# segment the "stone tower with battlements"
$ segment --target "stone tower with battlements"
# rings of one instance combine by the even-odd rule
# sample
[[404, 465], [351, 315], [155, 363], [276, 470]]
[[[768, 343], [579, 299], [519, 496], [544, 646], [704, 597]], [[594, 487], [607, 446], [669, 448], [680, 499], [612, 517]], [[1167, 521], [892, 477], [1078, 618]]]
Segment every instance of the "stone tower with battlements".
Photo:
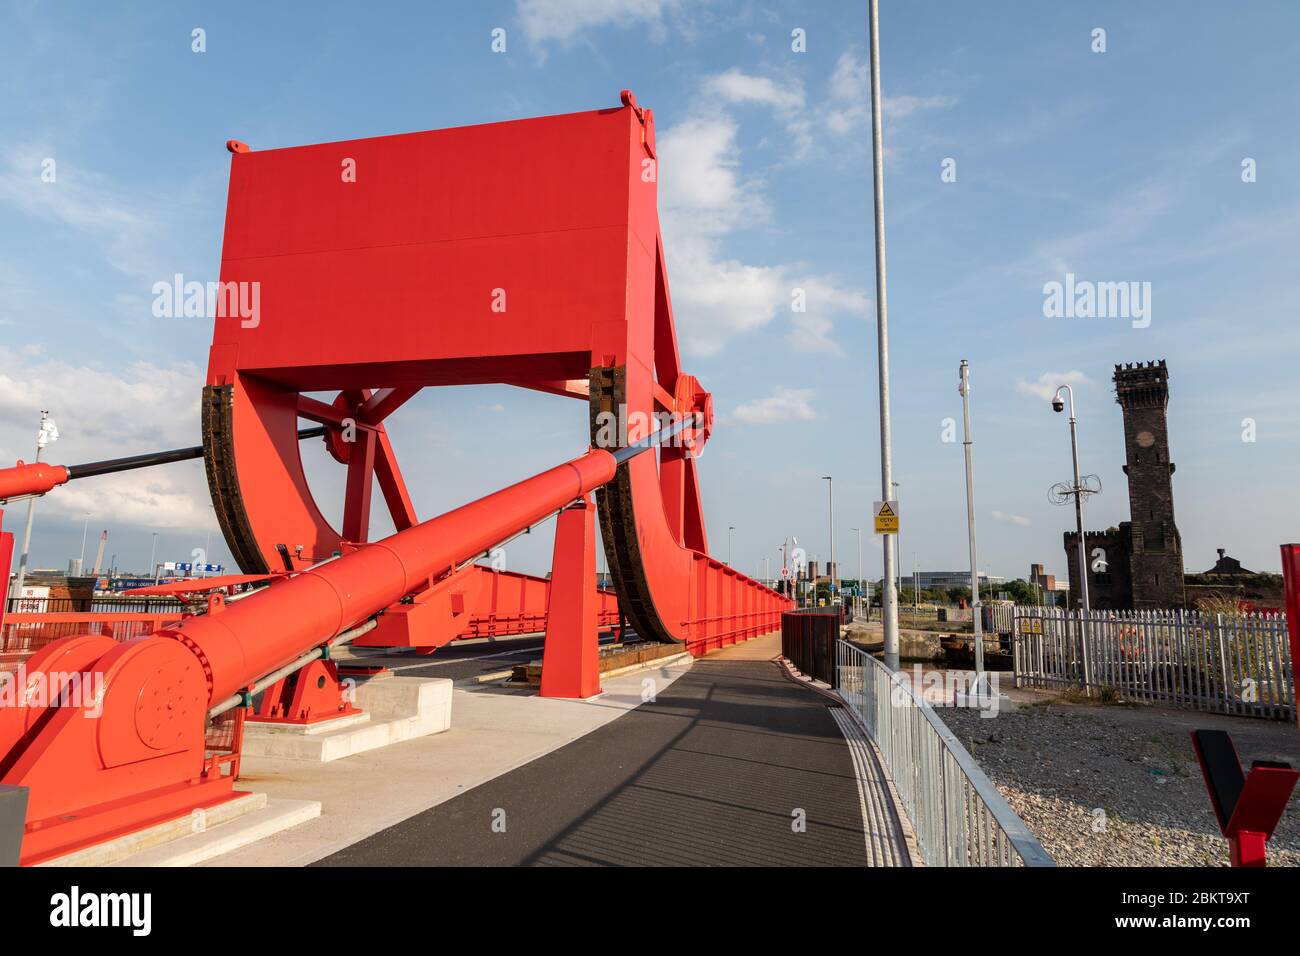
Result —
[[1123, 411], [1126, 463], [1124, 469], [1129, 485], [1131, 536], [1130, 560], [1134, 609], [1174, 608], [1184, 606], [1184, 565], [1180, 537], [1175, 521], [1172, 482], [1175, 465], [1170, 459], [1167, 425], [1168, 372], [1165, 360], [1114, 367], [1116, 398]]
[[[1184, 563], [1174, 512], [1172, 478], [1175, 467], [1170, 458], [1167, 426], [1168, 372], [1165, 360], [1115, 366], [1113, 380], [1124, 423], [1125, 463], [1130, 505], [1130, 520], [1109, 532], [1089, 532], [1084, 536], [1089, 555], [1089, 590], [1091, 606], [1101, 609], [1167, 609], [1185, 606]], [[1072, 593], [1077, 594], [1076, 534], [1065, 534]]]

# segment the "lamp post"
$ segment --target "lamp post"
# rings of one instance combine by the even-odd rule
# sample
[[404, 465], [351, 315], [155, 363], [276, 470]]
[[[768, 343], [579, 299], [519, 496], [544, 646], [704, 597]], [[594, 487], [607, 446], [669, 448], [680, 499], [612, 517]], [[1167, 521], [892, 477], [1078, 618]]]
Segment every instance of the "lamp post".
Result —
[[[894, 565], [897, 570], [897, 591], [901, 595], [901, 532], [894, 535], [893, 538], [895, 561]], [[891, 481], [891, 485], [893, 492], [892, 496], [897, 503], [899, 497], [898, 489], [901, 484], [896, 481]], [[901, 513], [901, 503], [899, 509]]]
[[918, 575], [918, 556], [915, 551], [913, 555], [914, 560], [913, 583], [914, 607], [914, 618], [919, 617], [919, 598]]
[[830, 583], [830, 600], [833, 605], [838, 591], [836, 584], [838, 576], [834, 558], [834, 541], [833, 526], [834, 522], [833, 501], [833, 480], [831, 476], [822, 476], [828, 483], [828, 519], [829, 541], [828, 576]]
[[88, 523], [91, 515], [87, 512], [83, 526], [83, 537], [81, 545], [81, 550], [79, 562], [79, 567], [84, 574], [84, 562], [88, 531]]
[[732, 532], [735, 530], [735, 526], [728, 526], [728, 565], [731, 565], [732, 561]]
[[158, 537], [158, 532], [152, 532], [152, 541], [150, 566], [155, 586], [158, 582], [158, 569], [155, 562], [156, 556], [156, 548]]
[[1080, 611], [1079, 616], [1080, 658], [1082, 665], [1085, 694], [1090, 693], [1091, 680], [1090, 656], [1088, 647], [1087, 624], [1089, 605], [1087, 574], [1087, 559], [1082, 512], [1083, 492], [1078, 461], [1077, 440], [1077, 423], [1071, 385], [1061, 385], [1057, 390], [1052, 400], [1053, 410], [1059, 413], [1065, 409], [1065, 403], [1061, 398], [1063, 391], [1069, 398], [1069, 419], [1073, 472], [1073, 494], [1075, 500]]
[[1068, 395], [1069, 419], [1073, 472], [1073, 494], [1075, 501], [1077, 540], [1077, 557], [1079, 577], [1079, 594], [1080, 608], [1086, 614], [1090, 607], [1088, 594], [1086, 548], [1082, 512], [1082, 502], [1083, 498], [1077, 448], [1077, 423], [1071, 385], [1061, 385], [1057, 390], [1052, 400], [1052, 408], [1058, 413], [1064, 410], [1065, 404], [1061, 397], [1063, 392]]
[[[29, 559], [30, 542], [34, 519], [34, 508], [38, 495], [29, 498], [22, 548], [19, 564], [12, 593], [12, 597], [21, 597]], [[58, 431], [47, 410], [42, 410], [38, 435], [35, 462], [40, 462], [43, 450], [47, 443], [58, 439]]]
[[858, 598], [865, 598], [865, 590], [863, 576], [863, 570], [861, 532], [861, 528], [853, 528], [852, 531], [857, 535], [858, 564]]
[[980, 594], [979, 590], [974, 493], [973, 486], [973, 444], [969, 398], [970, 388], [968, 363], [964, 358], [959, 365], [959, 391], [963, 402], [964, 450], [968, 523], [968, 538], [971, 584], [976, 680], [976, 693], [981, 695], [984, 679], [984, 665]]
[[[880, 75], [878, 0], [869, 0], [870, 67], [872, 114], [873, 189], [874, 205], [876, 308], [878, 344], [878, 371], [882, 497], [888, 499], [892, 481], [892, 433], [888, 352], [888, 323], [884, 205], [883, 116]], [[894, 557], [891, 553], [889, 535], [885, 535], [882, 544], [885, 591], [882, 600], [882, 612], [885, 666], [895, 672], [899, 665], [899, 646], [897, 596], [894, 580]]]

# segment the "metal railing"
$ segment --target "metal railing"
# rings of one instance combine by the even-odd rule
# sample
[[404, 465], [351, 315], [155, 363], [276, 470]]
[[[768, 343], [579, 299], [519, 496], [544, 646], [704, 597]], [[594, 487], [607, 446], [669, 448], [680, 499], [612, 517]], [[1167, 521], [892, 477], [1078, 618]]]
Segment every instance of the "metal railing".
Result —
[[1284, 616], [1211, 614], [1192, 611], [1092, 611], [1084, 617], [1079, 611], [1017, 607], [1012, 644], [1016, 686], [1055, 688], [1078, 686], [1090, 692], [1111, 689], [1129, 700], [1230, 714], [1285, 720], [1295, 720], [1295, 685], [1288, 632]]
[[11, 597], [6, 599], [7, 612], [25, 614], [77, 613], [179, 613], [187, 608], [185, 602], [178, 598], [166, 596], [97, 596], [93, 597]]
[[982, 608], [983, 614], [982, 624], [985, 632], [1008, 634], [1013, 632], [1014, 624], [1015, 606], [1008, 604], [984, 604]]
[[837, 643], [838, 694], [861, 721], [880, 752], [915, 831], [922, 858], [927, 866], [1055, 866], [1048, 854], [951, 731], [904, 678], [855, 645], [842, 641]]
[[844, 618], [839, 607], [801, 609], [782, 612], [780, 621], [782, 654], [800, 672], [828, 684], [832, 687], [836, 686], [837, 673], [835, 649], [840, 637], [840, 628]]

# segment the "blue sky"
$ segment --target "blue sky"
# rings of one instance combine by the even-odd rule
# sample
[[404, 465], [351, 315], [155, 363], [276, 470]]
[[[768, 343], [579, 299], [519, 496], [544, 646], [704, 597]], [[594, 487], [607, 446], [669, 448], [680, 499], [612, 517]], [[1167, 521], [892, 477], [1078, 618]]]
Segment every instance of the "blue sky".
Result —
[[[48, 457], [67, 463], [195, 443], [210, 322], [152, 317], [150, 286], [179, 272], [201, 281], [217, 278], [231, 137], [266, 148], [613, 106], [625, 86], [656, 113], [661, 157], [661, 200], [669, 274], [687, 366], [713, 391], [721, 421], [700, 465], [713, 552], [724, 558], [732, 524], [734, 563], [754, 575], [788, 533], [824, 560], [827, 548], [825, 473], [836, 476], [836, 549], [845, 574], [857, 573], [855, 535], [879, 494], [866, 3], [521, 0], [516, 3], [123, 4], [3, 2], [0, 19], [0, 459], [30, 458], [39, 408], [51, 408], [63, 435]], [[1300, 405], [1290, 380], [1300, 351], [1300, 192], [1297, 188], [1300, 10], [1293, 2], [975, 3], [882, 0], [896, 479], [901, 482], [904, 568], [966, 566], [961, 442], [943, 442], [944, 418], [960, 419], [957, 362], [971, 360], [981, 567], [994, 574], [1025, 576], [1032, 560], [1065, 574], [1061, 535], [1073, 518], [1045, 495], [1070, 469], [1067, 424], [1045, 400], [1060, 380], [1076, 384], [1083, 470], [1100, 474], [1105, 490], [1088, 505], [1090, 529], [1127, 518], [1120, 417], [1108, 380], [1114, 362], [1167, 358], [1176, 508], [1190, 571], [1210, 566], [1220, 545], [1254, 569], [1277, 570], [1279, 542], [1300, 538], [1300, 497], [1294, 492]], [[580, 404], [500, 387], [423, 394], [389, 422], [420, 513], [433, 515], [581, 451], [586, 413]], [[33, 564], [60, 567], [79, 552], [84, 515], [109, 534], [119, 565], [144, 567], [155, 530], [161, 559], [184, 558], [211, 538], [211, 558], [230, 563], [212, 517], [199, 464], [65, 487], [39, 503]], [[1070, 272], [1093, 282], [1150, 282], [1152, 320], [1044, 317], [1043, 285]], [[549, 561], [548, 532], [512, 544], [509, 565], [537, 571]], [[879, 539], [863, 536], [867, 573], [880, 573]], [[339, 475], [321, 471], [321, 498], [336, 494]], [[808, 312], [791, 313], [794, 287], [808, 290]], [[193, 28], [206, 30], [207, 53], [191, 52]], [[806, 53], [791, 51], [793, 29], [806, 30]], [[496, 27], [506, 30], [506, 53], [489, 49]], [[943, 160], [956, 160], [956, 182], [941, 181]], [[53, 158], [58, 179], [42, 183], [42, 161]], [[1106, 52], [1092, 52], [1094, 28], [1105, 29]], [[21, 505], [5, 514], [8, 530], [21, 528]], [[1255, 160], [1256, 182], [1242, 182], [1244, 159]], [[1244, 418], [1255, 421], [1255, 442], [1242, 441]]]

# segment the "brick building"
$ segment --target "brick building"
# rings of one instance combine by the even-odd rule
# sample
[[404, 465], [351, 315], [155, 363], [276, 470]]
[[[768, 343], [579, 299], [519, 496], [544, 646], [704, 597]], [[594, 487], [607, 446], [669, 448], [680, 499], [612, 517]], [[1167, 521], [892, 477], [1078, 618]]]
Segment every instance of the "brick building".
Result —
[[[1150, 609], [1183, 607], [1185, 602], [1183, 553], [1174, 514], [1172, 480], [1175, 466], [1170, 459], [1167, 427], [1168, 375], [1166, 361], [1116, 365], [1113, 378], [1117, 402], [1122, 407], [1130, 510], [1130, 520], [1104, 532], [1085, 532], [1090, 606], [1101, 609]], [[1077, 533], [1068, 531], [1064, 536], [1073, 605], [1078, 606]]]

